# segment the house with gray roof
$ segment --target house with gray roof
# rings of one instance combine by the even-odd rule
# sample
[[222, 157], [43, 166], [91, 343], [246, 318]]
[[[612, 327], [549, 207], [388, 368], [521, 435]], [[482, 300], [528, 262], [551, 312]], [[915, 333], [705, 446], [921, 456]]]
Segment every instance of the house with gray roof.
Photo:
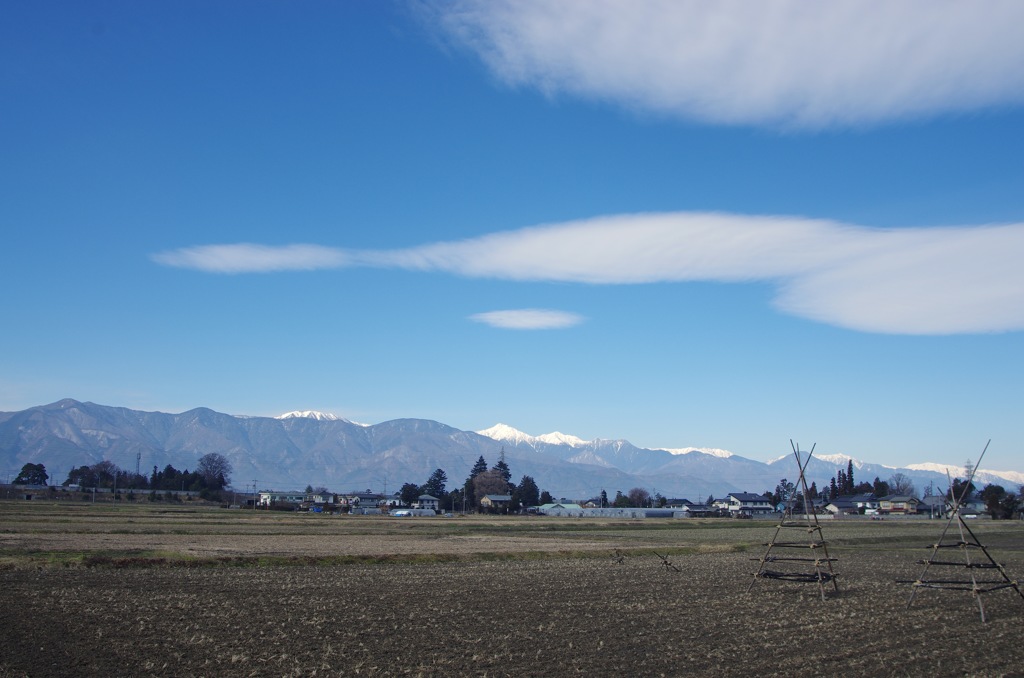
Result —
[[770, 498], [760, 494], [740, 492], [727, 495], [725, 499], [715, 504], [724, 508], [734, 517], [745, 516], [766, 515], [772, 513], [774, 509]]

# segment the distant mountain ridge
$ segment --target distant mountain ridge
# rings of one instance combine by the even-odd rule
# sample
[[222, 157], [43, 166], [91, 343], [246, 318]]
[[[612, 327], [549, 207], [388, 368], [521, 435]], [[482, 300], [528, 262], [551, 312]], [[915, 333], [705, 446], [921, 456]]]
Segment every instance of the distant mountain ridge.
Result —
[[[794, 480], [797, 474], [791, 455], [767, 463], [748, 459], [724, 450], [695, 448], [643, 449], [623, 440], [586, 440], [559, 432], [534, 437], [503, 424], [476, 432], [459, 430], [438, 422], [419, 419], [400, 419], [373, 425], [357, 424], [336, 416], [312, 411], [295, 411], [276, 417], [236, 416], [199, 408], [176, 414], [140, 411], [67, 399], [17, 412], [0, 413], [0, 462], [15, 473], [26, 463], [44, 463], [54, 482], [62, 482], [70, 469], [108, 459], [122, 468], [134, 471], [138, 455], [142, 474], [170, 464], [179, 469], [194, 469], [200, 456], [212, 451], [224, 455], [233, 465], [232, 483], [236, 488], [291, 489], [320, 485], [341, 491], [357, 490], [396, 491], [406, 482], [423, 483], [437, 467], [446, 471], [449, 490], [461, 485], [480, 455], [492, 466], [503, 451], [516, 483], [526, 474], [555, 496], [579, 500], [640, 486], [666, 496], [698, 499], [740, 491], [759, 492], [773, 489], [782, 477]], [[854, 460], [855, 481], [887, 480], [897, 470], [910, 477], [920, 491], [931, 484], [937, 493], [948, 485], [944, 466], [927, 464], [901, 469]], [[807, 477], [822, 487], [853, 458], [841, 454], [812, 458]], [[1010, 486], [1024, 483], [1023, 473], [980, 471], [977, 480]]]

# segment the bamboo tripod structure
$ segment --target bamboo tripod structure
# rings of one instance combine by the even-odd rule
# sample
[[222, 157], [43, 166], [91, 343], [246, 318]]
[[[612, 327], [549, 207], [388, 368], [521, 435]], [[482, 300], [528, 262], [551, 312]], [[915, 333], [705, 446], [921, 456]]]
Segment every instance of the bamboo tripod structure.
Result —
[[[837, 578], [831, 564], [839, 559], [829, 556], [817, 516], [811, 507], [811, 499], [805, 475], [806, 470], [814, 451], [815, 444], [805, 458], [801, 458], [799, 447], [790, 440], [799, 471], [798, 488], [803, 501], [803, 520], [794, 516], [794, 508], [797, 496], [796, 491], [788, 498], [785, 510], [771, 541], [763, 544], [769, 548], [759, 560], [759, 568], [748, 588], [748, 593], [758, 579], [770, 579], [808, 583], [817, 583], [823, 602], [826, 596], [826, 583], [831, 582], [834, 591], [839, 592]], [[782, 530], [803, 530], [808, 536], [807, 541], [779, 541]], [[812, 556], [791, 556], [773, 555], [772, 550], [777, 549], [810, 549]], [[805, 569], [771, 570], [765, 566], [769, 563], [784, 563], [791, 567], [801, 567]]]
[[[931, 557], [916, 562], [925, 566], [916, 580], [902, 580], [898, 583], [912, 583], [912, 591], [906, 606], [908, 610], [920, 588], [927, 588], [970, 591], [978, 606], [982, 624], [987, 620], [982, 598], [983, 594], [1012, 587], [1023, 601], [1024, 596], [1016, 580], [1010, 578], [1001, 564], [997, 563], [966, 523], [961, 512], [962, 505], [970, 488], [974, 475], [991, 441], [985, 445], [978, 461], [964, 485], [959, 497], [953, 497], [949, 518], [937, 542], [928, 547], [932, 549]], [[966, 568], [968, 577], [959, 579], [925, 579], [931, 566], [940, 566]], [[958, 548], [963, 555], [963, 561], [939, 560], [940, 549]], [[945, 538], [955, 520], [959, 534], [959, 541], [946, 543]], [[978, 570], [996, 571], [1001, 577], [982, 580], [978, 580]], [[972, 550], [979, 551], [985, 558], [972, 560]]]

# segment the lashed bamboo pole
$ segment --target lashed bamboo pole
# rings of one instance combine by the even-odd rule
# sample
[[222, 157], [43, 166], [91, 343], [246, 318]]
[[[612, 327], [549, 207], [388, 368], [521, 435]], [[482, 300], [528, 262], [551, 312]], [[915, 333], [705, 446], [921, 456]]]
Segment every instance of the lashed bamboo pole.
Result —
[[[919, 589], [927, 588], [970, 591], [978, 606], [982, 623], [986, 622], [986, 614], [982, 598], [983, 594], [1008, 588], [1013, 588], [1023, 601], [1024, 595], [1019, 586], [1017, 581], [1010, 578], [1002, 564], [996, 561], [966, 523], [962, 514], [962, 508], [973, 479], [990, 444], [992, 440], [988, 440], [980, 456], [958, 496], [951, 496], [953, 502], [950, 506], [950, 515], [937, 542], [931, 545], [932, 553], [928, 559], [917, 562], [925, 566], [916, 580], [900, 580], [900, 583], [912, 583], [912, 591], [907, 603], [907, 609], [912, 604]], [[925, 579], [931, 566], [962, 567], [968, 570], [969, 579]], [[964, 555], [963, 562], [938, 560], [937, 556], [942, 548], [958, 548]], [[978, 569], [997, 570], [1003, 579], [997, 580], [979, 580], [976, 575]], [[944, 543], [946, 536], [954, 521], [956, 521], [960, 539], [955, 543]], [[972, 549], [979, 549], [989, 562], [973, 562], [970, 553]], [[952, 484], [950, 480], [949, 491], [952, 495]]]
[[[831, 582], [835, 591], [838, 592], [838, 580], [831, 564], [837, 560], [829, 555], [817, 516], [810, 508], [811, 504], [809, 489], [806, 480], [806, 469], [813, 455], [816, 444], [810, 450], [805, 458], [801, 458], [799, 447], [791, 440], [791, 445], [799, 473], [798, 485], [803, 502], [804, 521], [794, 521], [793, 512], [797, 493], [793, 492], [789, 497], [782, 517], [771, 540], [764, 545], [769, 548], [759, 560], [759, 568], [748, 587], [748, 593], [758, 579], [765, 578], [818, 584], [822, 600], [826, 600], [825, 582]], [[765, 564], [772, 562], [790, 562], [813, 563], [814, 572], [780, 572], [766, 569]], [[810, 536], [809, 542], [778, 542], [780, 533], [785, 528], [801, 528]], [[815, 555], [811, 557], [772, 555], [772, 548], [808, 548], [813, 552], [821, 548], [822, 556]]]

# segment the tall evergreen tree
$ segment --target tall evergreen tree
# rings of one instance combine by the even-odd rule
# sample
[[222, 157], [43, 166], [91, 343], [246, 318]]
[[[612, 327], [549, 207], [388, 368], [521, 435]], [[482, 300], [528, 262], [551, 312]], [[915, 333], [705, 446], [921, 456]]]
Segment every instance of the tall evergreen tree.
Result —
[[463, 491], [465, 495], [464, 501], [467, 506], [475, 506], [477, 501], [474, 485], [474, 479], [481, 474], [486, 472], [488, 469], [487, 463], [482, 455], [481, 455], [472, 468], [469, 476], [464, 484]]
[[420, 486], [412, 483], [404, 483], [400, 490], [400, 498], [403, 504], [407, 506], [410, 506], [418, 501], [418, 497], [422, 494]]
[[881, 498], [890, 494], [890, 489], [887, 482], [880, 480], [880, 478], [876, 476], [873, 485], [873, 491], [876, 497]]
[[528, 475], [524, 475], [512, 496], [523, 506], [529, 507], [539, 505], [540, 501], [540, 491], [534, 479]]
[[847, 490], [847, 494], [853, 494], [855, 485], [853, 468], [852, 459], [848, 461], [846, 476]]
[[25, 463], [13, 484], [46, 485], [49, 476], [43, 464], [29, 463]]
[[425, 485], [421, 488], [424, 494], [427, 494], [439, 499], [443, 499], [445, 495], [447, 478], [446, 474], [442, 469], [438, 468], [431, 475]]
[[471, 479], [484, 472], [488, 469], [487, 463], [482, 455], [481, 455], [476, 462], [473, 467], [470, 473], [469, 478]]

